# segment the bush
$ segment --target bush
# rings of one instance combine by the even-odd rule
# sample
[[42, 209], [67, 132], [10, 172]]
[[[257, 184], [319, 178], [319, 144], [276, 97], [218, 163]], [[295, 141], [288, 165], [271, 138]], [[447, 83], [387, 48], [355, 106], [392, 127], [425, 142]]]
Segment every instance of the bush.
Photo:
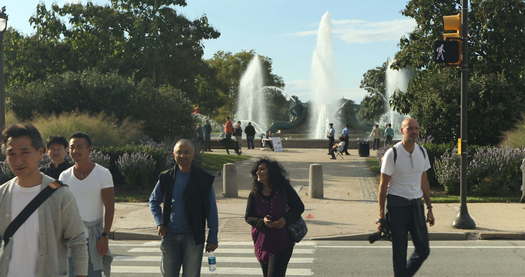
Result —
[[100, 151], [110, 156], [111, 160], [111, 164], [116, 166], [118, 168], [117, 164], [118, 158], [125, 154], [142, 153], [149, 155], [153, 160], [155, 162], [154, 167], [154, 173], [157, 175], [162, 171], [166, 169], [169, 165], [167, 164], [171, 156], [171, 152], [166, 149], [162, 147], [153, 146], [147, 145], [126, 145], [122, 146], [116, 146], [102, 147], [96, 148]]
[[525, 119], [520, 122], [520, 123], [516, 125], [515, 129], [512, 130], [505, 133], [505, 138], [502, 144], [503, 146], [508, 147], [512, 147], [516, 148], [521, 147], [525, 147]]
[[55, 114], [59, 115], [65, 113], [78, 112], [95, 116], [104, 113], [110, 115], [121, 124], [128, 118], [134, 121], [143, 123], [145, 134], [158, 141], [166, 137], [174, 137], [192, 134], [193, 126], [193, 120], [191, 116], [192, 106], [184, 92], [176, 88], [168, 86], [157, 88], [153, 82], [145, 80], [137, 85], [127, 78], [114, 73], [100, 73], [93, 70], [89, 70], [81, 72], [68, 72], [48, 76], [44, 79], [36, 81], [20, 86], [8, 88], [8, 108], [14, 112], [18, 118], [24, 121], [30, 121], [39, 115], [47, 116]]
[[95, 116], [91, 116], [86, 114], [76, 113], [66, 113], [56, 116], [36, 116], [32, 122], [39, 130], [45, 140], [51, 136], [62, 136], [69, 138], [73, 133], [81, 131], [90, 135], [95, 146], [125, 145], [131, 143], [137, 142], [143, 134], [141, 124], [131, 121], [125, 120], [120, 123], [114, 118], [101, 113]]
[[[520, 166], [525, 156], [525, 149], [502, 148], [492, 147], [475, 147], [469, 160], [466, 175], [466, 180], [469, 195], [476, 196], [511, 196], [519, 193], [521, 186], [521, 171]], [[436, 161], [436, 174], [439, 182], [443, 184], [447, 193], [456, 195], [459, 194], [459, 170], [460, 156], [450, 153], [446, 153], [440, 159]]]
[[120, 156], [117, 161], [117, 167], [124, 178], [126, 184], [134, 188], [144, 188], [148, 186], [153, 186], [157, 177], [157, 174], [155, 174], [155, 165], [156, 163], [151, 156], [143, 152], [139, 152], [135, 153], [130, 153], [132, 154], [125, 153]]
[[102, 152], [97, 150], [93, 150], [91, 153], [90, 158], [91, 156], [92, 161], [106, 168], [111, 169], [112, 165], [111, 163], [111, 159], [109, 155], [105, 154]]
[[2, 184], [8, 181], [13, 178], [14, 178], [14, 174], [11, 171], [9, 167], [6, 162], [0, 162], [0, 184]]

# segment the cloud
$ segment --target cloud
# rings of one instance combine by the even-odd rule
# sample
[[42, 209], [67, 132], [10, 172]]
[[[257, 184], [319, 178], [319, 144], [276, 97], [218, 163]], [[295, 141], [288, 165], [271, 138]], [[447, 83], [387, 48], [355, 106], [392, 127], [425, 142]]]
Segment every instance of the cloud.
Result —
[[[352, 19], [332, 20], [332, 32], [335, 37], [350, 44], [355, 43], [369, 43], [399, 40], [401, 36], [405, 35], [413, 31], [416, 26], [416, 22], [413, 19], [405, 18], [403, 19], [399, 19], [384, 21], [369, 21], [358, 19]], [[316, 35], [318, 30], [308, 30], [294, 33], [291, 35], [302, 37]]]

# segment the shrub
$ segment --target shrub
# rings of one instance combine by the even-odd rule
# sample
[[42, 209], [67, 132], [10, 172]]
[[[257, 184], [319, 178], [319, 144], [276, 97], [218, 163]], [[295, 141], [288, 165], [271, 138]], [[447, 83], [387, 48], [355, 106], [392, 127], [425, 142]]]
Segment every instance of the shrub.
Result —
[[151, 156], [146, 153], [142, 152], [138, 152], [134, 153], [125, 153], [120, 156], [117, 161], [117, 166], [121, 174], [122, 174], [127, 185], [136, 188], [143, 188], [149, 185], [150, 186], [154, 185], [157, 176], [155, 173], [155, 165], [156, 163]]
[[101, 147], [97, 148], [97, 149], [110, 156], [113, 165], [117, 166], [117, 159], [124, 154], [140, 153], [144, 153], [150, 156], [154, 160], [155, 164], [154, 169], [154, 173], [157, 175], [168, 167], [167, 163], [171, 154], [167, 149], [160, 147], [153, 146], [147, 145], [124, 145], [122, 146], [117, 146]]
[[91, 153], [90, 158], [91, 156], [92, 161], [100, 165], [109, 169], [113, 168], [112, 167], [111, 159], [109, 155], [105, 154], [102, 152], [97, 150], [93, 150]]
[[[520, 166], [525, 156], [525, 149], [502, 148], [492, 147], [475, 147], [469, 159], [466, 174], [466, 180], [469, 195], [476, 196], [510, 196], [519, 193], [521, 185], [521, 171]], [[459, 169], [460, 157], [452, 153], [445, 153], [441, 158], [436, 161], [436, 174], [439, 182], [443, 184], [448, 194], [459, 194]]]
[[95, 116], [91, 116], [86, 114], [76, 113], [66, 113], [56, 116], [36, 116], [32, 122], [41, 132], [43, 138], [46, 139], [51, 136], [63, 136], [67, 138], [77, 131], [88, 133], [91, 137], [95, 146], [124, 145], [138, 141], [142, 135], [142, 129], [141, 124], [127, 120], [118, 123], [116, 119], [101, 113]]
[[520, 123], [516, 125], [515, 129], [512, 130], [505, 133], [505, 138], [503, 142], [502, 143], [503, 146], [508, 147], [514, 147], [516, 148], [521, 147], [525, 147], [525, 119], [523, 119]]

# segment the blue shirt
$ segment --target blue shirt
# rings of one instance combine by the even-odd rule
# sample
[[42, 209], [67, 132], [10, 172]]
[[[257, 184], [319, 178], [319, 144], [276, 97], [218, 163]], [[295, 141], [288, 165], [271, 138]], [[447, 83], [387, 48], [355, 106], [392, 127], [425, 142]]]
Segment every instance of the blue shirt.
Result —
[[349, 135], [349, 129], [345, 127], [346, 128], [343, 128], [342, 132], [342, 136], [346, 136], [345, 137]]
[[[168, 232], [178, 234], [191, 232], [186, 216], [184, 196], [184, 192], [189, 181], [190, 173], [185, 173], [178, 170], [176, 173], [176, 180], [173, 185], [172, 202], [172, 210], [170, 216], [170, 222], [168, 226]], [[209, 229], [207, 242], [215, 244], [218, 244], [218, 213], [214, 189], [211, 187], [209, 196], [210, 208], [207, 220], [207, 225]], [[159, 180], [156, 184], [154, 189], [150, 196], [149, 203], [150, 208], [157, 226], [162, 224], [163, 220], [162, 215], [161, 203], [163, 202], [163, 197], [160, 186]]]

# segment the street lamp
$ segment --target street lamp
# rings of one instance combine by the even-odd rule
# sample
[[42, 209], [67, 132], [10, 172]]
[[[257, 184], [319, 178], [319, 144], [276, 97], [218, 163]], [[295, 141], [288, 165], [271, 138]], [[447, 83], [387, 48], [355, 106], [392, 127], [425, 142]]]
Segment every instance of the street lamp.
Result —
[[6, 9], [5, 6], [0, 9], [0, 132], [5, 128], [5, 81], [3, 67], [4, 58], [3, 43], [3, 35], [7, 28], [8, 17], [5, 11]]

